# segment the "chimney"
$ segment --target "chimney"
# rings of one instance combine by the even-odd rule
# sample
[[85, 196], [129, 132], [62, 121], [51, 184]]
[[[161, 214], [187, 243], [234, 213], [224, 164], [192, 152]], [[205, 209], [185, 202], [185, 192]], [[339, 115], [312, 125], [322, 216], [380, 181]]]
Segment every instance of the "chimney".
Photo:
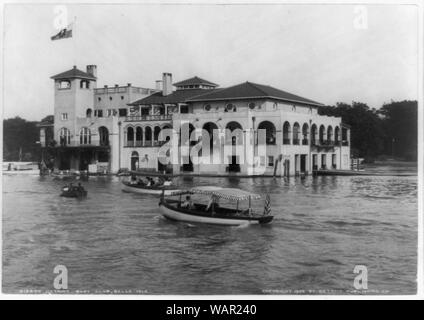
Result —
[[161, 91], [162, 89], [162, 80], [156, 80], [156, 88], [155, 86], [156, 90]]
[[163, 96], [166, 96], [172, 93], [172, 74], [170, 73], [163, 73], [162, 82], [163, 88], [162, 93], [163, 91]]
[[87, 65], [86, 68], [86, 72], [94, 77], [98, 78], [97, 77], [97, 66], [95, 65]]

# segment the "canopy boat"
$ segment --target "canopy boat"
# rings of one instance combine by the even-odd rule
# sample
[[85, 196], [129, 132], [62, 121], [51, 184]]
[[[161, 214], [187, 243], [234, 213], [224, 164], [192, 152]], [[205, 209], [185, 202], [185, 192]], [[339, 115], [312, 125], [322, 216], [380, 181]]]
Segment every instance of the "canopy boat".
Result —
[[87, 195], [87, 191], [81, 186], [74, 186], [70, 185], [68, 186], [64, 186], [62, 189], [62, 193], [59, 195], [63, 197], [76, 198], [86, 197]]
[[175, 192], [179, 191], [176, 186], [170, 185], [147, 186], [147, 185], [136, 183], [129, 181], [122, 181], [122, 191], [135, 193], [142, 194], [153, 194], [160, 195], [164, 192], [165, 195], [170, 195], [174, 192]]
[[[251, 207], [251, 201], [261, 199], [260, 195], [248, 192], [243, 190], [232, 188], [226, 188], [211, 186], [201, 186], [185, 191], [174, 192], [172, 195], [176, 196], [179, 195], [180, 199], [165, 199], [163, 194], [159, 203], [159, 207], [164, 217], [172, 220], [196, 223], [202, 223], [219, 225], [236, 226], [251, 224], [264, 224], [269, 223], [274, 219], [270, 212], [270, 199], [268, 194], [266, 198], [264, 210], [263, 214], [254, 213]], [[181, 202], [182, 195], [191, 195], [193, 194], [200, 194], [207, 195], [216, 200], [221, 198], [232, 201], [236, 201], [236, 208], [228, 208], [219, 206], [214, 202], [209, 206], [198, 203], [192, 203], [185, 207]], [[248, 209], [242, 210], [239, 209], [239, 201], [247, 200], [249, 204]]]

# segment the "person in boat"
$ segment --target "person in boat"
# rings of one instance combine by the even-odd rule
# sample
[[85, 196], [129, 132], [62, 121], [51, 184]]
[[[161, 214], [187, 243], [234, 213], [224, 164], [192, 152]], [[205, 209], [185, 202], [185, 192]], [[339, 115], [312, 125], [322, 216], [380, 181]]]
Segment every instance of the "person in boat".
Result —
[[166, 178], [164, 182], [163, 181], [163, 186], [171, 186], [172, 184], [172, 182], [170, 178]]
[[135, 175], [131, 175], [130, 182], [130, 184], [134, 185], [132, 184], [137, 184], [137, 177]]
[[146, 185], [142, 178], [140, 178], [139, 180], [138, 178], [137, 184], [141, 186], [145, 186]]
[[214, 212], [217, 207], [219, 207], [219, 198], [213, 195], [212, 194], [207, 205], [206, 210], [208, 212]]
[[147, 187], [151, 187], [153, 182], [152, 178], [150, 177], [146, 177], [147, 182], [146, 185]]
[[185, 200], [181, 205], [182, 208], [193, 209], [194, 207], [193, 201], [192, 200], [190, 196], [188, 195], [187, 195]]
[[80, 191], [84, 191], [84, 187], [80, 184], [82, 183], [78, 183], [78, 185], [77, 190]]

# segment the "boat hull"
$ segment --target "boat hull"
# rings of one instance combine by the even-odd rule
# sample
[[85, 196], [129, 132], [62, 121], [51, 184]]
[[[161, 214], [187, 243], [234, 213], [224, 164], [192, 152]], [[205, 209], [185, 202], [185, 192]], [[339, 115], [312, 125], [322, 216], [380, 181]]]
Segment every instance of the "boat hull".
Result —
[[17, 170], [3, 171], [3, 175], [40, 175], [40, 170], [36, 169], [38, 170]]
[[237, 226], [268, 223], [272, 220], [272, 216], [265, 217], [261, 218], [254, 218], [248, 219], [244, 218], [228, 217], [225, 218], [208, 216], [197, 215], [181, 212], [173, 209], [166, 206], [162, 203], [160, 203], [159, 206], [163, 216], [171, 220], [178, 221], [193, 223], [200, 223], [217, 225], [228, 226]]
[[[161, 195], [162, 193], [162, 189], [152, 189], [136, 187], [127, 185], [127, 184], [122, 183], [122, 191], [127, 192], [141, 194], [146, 194]], [[172, 194], [174, 192], [179, 190], [176, 189], [170, 189], [166, 190], [165, 188], [164, 196], [165, 195], [167, 196]]]

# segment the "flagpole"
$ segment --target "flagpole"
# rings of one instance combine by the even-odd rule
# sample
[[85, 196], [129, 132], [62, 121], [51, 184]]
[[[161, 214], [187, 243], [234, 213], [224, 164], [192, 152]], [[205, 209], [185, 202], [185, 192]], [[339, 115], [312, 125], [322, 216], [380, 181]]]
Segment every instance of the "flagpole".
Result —
[[77, 17], [75, 16], [74, 15], [74, 20], [72, 30], [73, 28], [72, 33], [73, 43], [74, 49], [73, 47], [74, 55], [74, 64], [76, 67], [77, 63], [77, 51], [76, 38], [75, 34], [76, 28], [76, 21]]

